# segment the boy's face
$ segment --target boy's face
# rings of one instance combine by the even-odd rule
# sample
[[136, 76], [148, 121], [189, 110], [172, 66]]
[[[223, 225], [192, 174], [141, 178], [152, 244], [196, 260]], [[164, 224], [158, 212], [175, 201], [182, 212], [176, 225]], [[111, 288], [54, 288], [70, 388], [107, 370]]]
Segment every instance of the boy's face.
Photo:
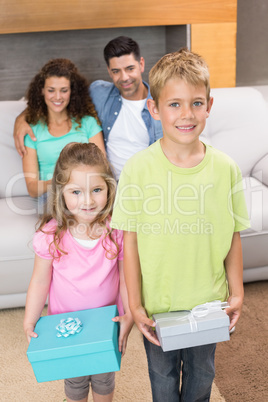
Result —
[[213, 101], [212, 97], [208, 103], [207, 99], [205, 86], [203, 85], [197, 87], [187, 83], [180, 79], [175, 78], [167, 81], [160, 93], [158, 104], [158, 107], [153, 100], [148, 101], [148, 107], [152, 117], [157, 120], [161, 120], [163, 131], [164, 141], [171, 146], [175, 146], [176, 144], [187, 145], [193, 145], [199, 143], [199, 136], [203, 131], [212, 106]]
[[140, 62], [136, 60], [133, 54], [125, 55], [119, 57], [114, 57], [109, 60], [108, 72], [114, 84], [118, 89], [124, 98], [130, 100], [139, 100], [143, 99], [144, 86], [142, 80], [142, 74], [144, 71], [144, 60], [141, 56]]

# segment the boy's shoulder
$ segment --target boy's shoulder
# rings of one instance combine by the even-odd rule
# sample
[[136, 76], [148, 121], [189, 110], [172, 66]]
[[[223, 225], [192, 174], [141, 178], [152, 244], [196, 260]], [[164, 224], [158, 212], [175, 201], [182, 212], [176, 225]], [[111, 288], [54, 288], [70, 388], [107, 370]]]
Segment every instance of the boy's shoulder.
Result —
[[[144, 166], [148, 167], [149, 164], [158, 164], [160, 159], [163, 160], [163, 152], [160, 143], [160, 139], [145, 149], [140, 151], [135, 154], [127, 161], [125, 165], [126, 169], [143, 170]], [[228, 166], [237, 166], [236, 162], [228, 155], [224, 152], [210, 145], [206, 145], [207, 153], [209, 159], [217, 160], [220, 164]]]
[[210, 156], [221, 164], [226, 166], [237, 167], [237, 165], [236, 163], [229, 155], [222, 151], [210, 145], [206, 145], [207, 152], [209, 152]]
[[[185, 175], [186, 168], [180, 168], [170, 163], [164, 155], [160, 143], [160, 139], [147, 148], [134, 154], [126, 163], [120, 177], [121, 184], [131, 181], [133, 183], [150, 182], [156, 174], [159, 179], [165, 177], [166, 172], [174, 172], [176, 175], [181, 174]], [[206, 154], [206, 158], [204, 162], [194, 168], [196, 172], [189, 172], [188, 177], [190, 181], [190, 173], [194, 174], [198, 171], [202, 171], [204, 167], [213, 165], [213, 170], [227, 175], [231, 174], [231, 177], [238, 177], [241, 175], [239, 167], [231, 157], [225, 153], [209, 145], [205, 145], [207, 149]]]
[[144, 149], [140, 151], [135, 154], [130, 158], [129, 158], [124, 167], [124, 170], [134, 169], [139, 171], [143, 169], [145, 165], [147, 168], [149, 164], [155, 164], [159, 163], [157, 161], [161, 152], [160, 140], [157, 140], [156, 142]]

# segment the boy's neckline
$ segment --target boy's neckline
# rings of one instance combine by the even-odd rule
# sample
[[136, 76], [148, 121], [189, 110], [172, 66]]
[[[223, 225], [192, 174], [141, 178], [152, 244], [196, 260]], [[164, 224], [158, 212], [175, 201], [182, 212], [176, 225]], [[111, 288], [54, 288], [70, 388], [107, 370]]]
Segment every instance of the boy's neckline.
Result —
[[[160, 139], [160, 146], [163, 153], [163, 154], [170, 164], [177, 168], [184, 169], [190, 169], [198, 167], [202, 162], [204, 159], [206, 155], [206, 146], [203, 142], [199, 141], [196, 146], [193, 150], [189, 152], [189, 148], [187, 148], [185, 154], [180, 159], [176, 158], [176, 153], [174, 150], [165, 149], [162, 139]], [[179, 156], [181, 156], [179, 151], [177, 154]], [[182, 151], [186, 150], [185, 149], [184, 150], [182, 146]]]

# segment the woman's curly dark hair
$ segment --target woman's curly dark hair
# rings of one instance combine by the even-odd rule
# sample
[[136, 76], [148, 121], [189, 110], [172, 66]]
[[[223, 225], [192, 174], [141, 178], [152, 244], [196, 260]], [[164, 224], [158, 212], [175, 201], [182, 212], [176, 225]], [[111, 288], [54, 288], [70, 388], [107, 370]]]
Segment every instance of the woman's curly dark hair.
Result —
[[42, 68], [38, 74], [34, 77], [29, 86], [26, 97], [28, 101], [28, 106], [26, 112], [26, 121], [30, 124], [36, 124], [40, 120], [47, 124], [48, 124], [48, 110], [41, 90], [44, 88], [46, 79], [50, 77], [66, 77], [70, 82], [70, 86], [71, 90], [70, 101], [67, 107], [67, 113], [69, 118], [73, 118], [80, 126], [82, 117], [87, 115], [92, 116], [100, 123], [96, 112], [88, 91], [89, 84], [86, 78], [81, 75], [75, 65], [68, 59], [59, 58], [49, 60]]

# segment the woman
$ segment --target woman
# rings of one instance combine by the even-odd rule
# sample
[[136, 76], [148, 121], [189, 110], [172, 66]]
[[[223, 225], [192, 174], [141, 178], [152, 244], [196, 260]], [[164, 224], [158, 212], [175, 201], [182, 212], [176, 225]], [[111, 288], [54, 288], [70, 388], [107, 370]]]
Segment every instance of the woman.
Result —
[[51, 180], [56, 162], [61, 151], [65, 145], [71, 142], [81, 142], [79, 143], [91, 142], [95, 143], [105, 155], [105, 150], [102, 131], [95, 109], [88, 92], [88, 82], [79, 72], [74, 64], [69, 59], [53, 59], [46, 63], [30, 84], [27, 93], [28, 106], [26, 110], [26, 120], [30, 125], [36, 137], [36, 141], [34, 141], [27, 135], [24, 139], [27, 152], [23, 159], [23, 168], [28, 192], [31, 197], [38, 197], [42, 204], [46, 196]]

